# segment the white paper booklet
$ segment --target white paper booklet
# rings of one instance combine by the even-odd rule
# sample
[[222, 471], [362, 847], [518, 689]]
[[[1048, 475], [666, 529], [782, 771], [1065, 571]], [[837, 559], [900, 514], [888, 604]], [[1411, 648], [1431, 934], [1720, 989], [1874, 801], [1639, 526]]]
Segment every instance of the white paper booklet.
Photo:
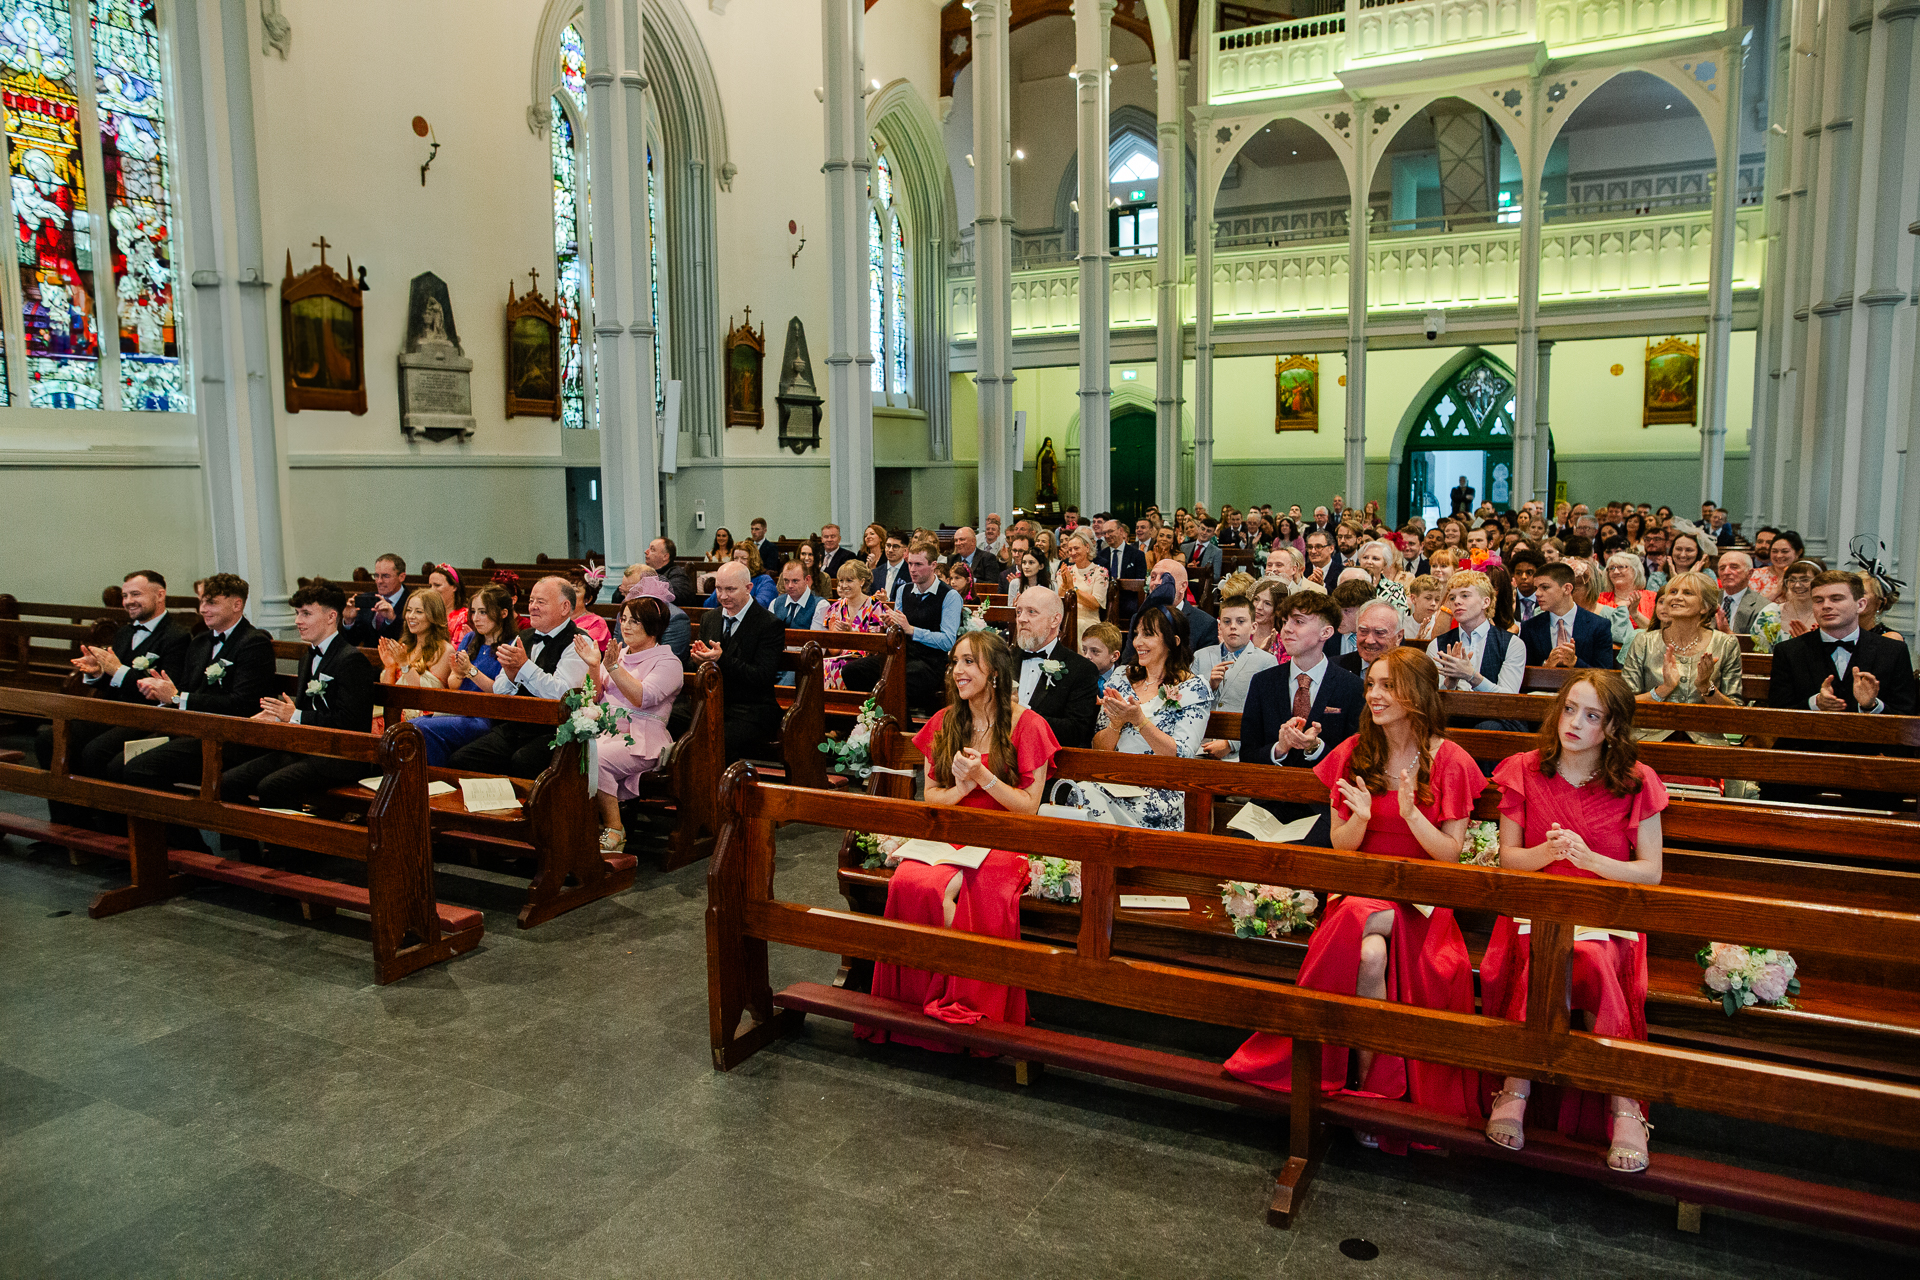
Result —
[[464, 805], [469, 812], [486, 812], [519, 809], [521, 805], [514, 793], [511, 780], [497, 777], [484, 778], [460, 778], [460, 788]]
[[1296, 821], [1284, 823], [1256, 804], [1245, 804], [1228, 824], [1228, 829], [1244, 833], [1259, 841], [1270, 843], [1297, 843], [1307, 836], [1318, 819], [1318, 815], [1309, 815]]
[[918, 839], [911, 839], [902, 844], [897, 852], [904, 859], [911, 859], [931, 865], [954, 865], [977, 870], [991, 851], [984, 846], [955, 846], [942, 842]]

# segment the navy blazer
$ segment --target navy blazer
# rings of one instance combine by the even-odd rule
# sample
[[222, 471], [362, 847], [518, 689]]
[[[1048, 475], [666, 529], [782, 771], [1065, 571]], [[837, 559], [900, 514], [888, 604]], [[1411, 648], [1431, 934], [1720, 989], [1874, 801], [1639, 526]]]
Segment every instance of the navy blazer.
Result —
[[[1617, 664], [1609, 622], [1596, 614], [1576, 605], [1573, 617], [1573, 638], [1576, 656], [1575, 667], [1615, 669]], [[1543, 611], [1521, 625], [1519, 634], [1526, 648], [1528, 666], [1543, 666], [1553, 647], [1553, 616]]]
[[[1281, 727], [1292, 717], [1292, 704], [1297, 672], [1291, 662], [1257, 673], [1250, 682], [1243, 712], [1241, 758], [1243, 762], [1271, 763]], [[1356, 733], [1364, 703], [1364, 686], [1360, 677], [1342, 667], [1337, 660], [1330, 657], [1307, 721], [1321, 725], [1321, 740], [1329, 750]], [[1311, 767], [1297, 750], [1281, 758], [1286, 767]]]

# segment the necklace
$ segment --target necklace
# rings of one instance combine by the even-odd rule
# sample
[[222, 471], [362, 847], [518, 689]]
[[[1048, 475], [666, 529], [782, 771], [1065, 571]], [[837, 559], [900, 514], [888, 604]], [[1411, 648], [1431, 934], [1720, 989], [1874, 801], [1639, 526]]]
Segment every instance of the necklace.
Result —
[[1598, 771], [1597, 767], [1590, 769], [1582, 776], [1575, 778], [1563, 763], [1558, 770], [1559, 776], [1571, 787], [1578, 789], [1591, 781]]
[[1667, 649], [1676, 657], [1690, 657], [1706, 643], [1708, 637], [1706, 631], [1702, 630], [1696, 634], [1693, 640], [1685, 644], [1677, 644], [1671, 639], [1667, 639]]

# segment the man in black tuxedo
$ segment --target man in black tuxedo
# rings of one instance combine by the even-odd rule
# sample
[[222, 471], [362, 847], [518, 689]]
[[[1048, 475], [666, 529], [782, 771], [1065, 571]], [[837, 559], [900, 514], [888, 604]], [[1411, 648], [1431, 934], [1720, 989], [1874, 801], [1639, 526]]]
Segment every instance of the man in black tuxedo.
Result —
[[[105, 647], [83, 646], [82, 655], [70, 661], [94, 697], [108, 701], [145, 704], [138, 682], [152, 672], [163, 672], [176, 681], [183, 677], [191, 637], [165, 613], [166, 582], [158, 571], [142, 570], [127, 574], [122, 583], [122, 604], [130, 618]], [[150, 731], [72, 720], [68, 724], [68, 770], [77, 776], [107, 778], [111, 767], [120, 762], [126, 742], [150, 736]], [[53, 822], [82, 826], [118, 820], [65, 802], [49, 801], [49, 812]], [[53, 742], [52, 725], [41, 725], [34, 740], [39, 767], [51, 768]]]
[[1468, 477], [1461, 475], [1457, 486], [1450, 491], [1451, 514], [1456, 516], [1472, 511], [1474, 503], [1475, 490], [1468, 482]]
[[[371, 732], [375, 673], [372, 665], [339, 627], [346, 604], [345, 594], [331, 583], [319, 582], [299, 590], [290, 599], [299, 636], [310, 646], [296, 670], [296, 697], [283, 695], [262, 697], [253, 719], [362, 733]], [[222, 800], [243, 803], [256, 795], [262, 808], [299, 808], [321, 792], [361, 777], [368, 767], [362, 762], [271, 750], [224, 771], [221, 778]]]
[[999, 588], [1004, 578], [1006, 568], [1002, 561], [990, 551], [979, 546], [976, 532], [970, 527], [962, 526], [955, 530], [953, 541], [953, 554], [949, 557], [947, 567], [962, 563], [968, 567], [973, 582], [989, 588]]
[[1098, 714], [1098, 672], [1091, 662], [1058, 642], [1065, 613], [1061, 597], [1046, 587], [1030, 587], [1017, 597], [1015, 631], [1021, 658], [1019, 700], [1047, 721], [1061, 747], [1090, 748]]
[[[672, 595], [671, 604], [683, 607], [699, 602], [692, 579], [685, 566], [676, 562], [677, 548], [671, 538], [659, 537], [651, 541], [644, 555], [644, 562], [665, 581]], [[763, 567], [767, 564], [763, 554]]]
[[[491, 689], [495, 694], [560, 699], [586, 682], [588, 670], [585, 658], [577, 651], [575, 640], [586, 635], [571, 621], [579, 599], [575, 585], [563, 577], [551, 576], [538, 579], [529, 594], [528, 626], [510, 643], [495, 647], [501, 669]], [[551, 758], [552, 727], [502, 722], [454, 753], [448, 762], [456, 768], [530, 779], [544, 771]]]
[[405, 598], [405, 560], [393, 553], [385, 553], [376, 560], [373, 570], [374, 592], [356, 594], [341, 614], [341, 630], [354, 646], [374, 647], [380, 639], [398, 639], [402, 636]]
[[[193, 637], [179, 679], [163, 670], [140, 679], [139, 692], [149, 703], [202, 713], [229, 716], [250, 716], [260, 710], [262, 700], [274, 692], [277, 680], [272, 637], [243, 617], [251, 589], [246, 581], [230, 573], [216, 573], [203, 581], [199, 610], [205, 629]], [[161, 790], [175, 782], [198, 780], [201, 767], [201, 744], [197, 737], [180, 736], [143, 753], [124, 765], [113, 763], [106, 775], [109, 779]], [[229, 764], [236, 764], [247, 749], [228, 744]]]
[[1587, 667], [1613, 670], [1617, 665], [1610, 626], [1606, 620], [1576, 604], [1573, 587], [1574, 572], [1566, 563], [1556, 562], [1539, 567], [1534, 576], [1535, 614], [1520, 626], [1520, 636], [1526, 651], [1526, 666]]
[[[1774, 648], [1768, 695], [1769, 706], [1779, 709], [1876, 714], [1910, 715], [1916, 711], [1916, 686], [1911, 657], [1904, 643], [1861, 631], [1858, 620], [1865, 589], [1859, 575], [1843, 570], [1827, 570], [1814, 577], [1811, 601], [1818, 629], [1784, 641]], [[1779, 749], [1869, 754], [1864, 745], [1784, 739], [1777, 743]], [[1798, 801], [1812, 800], [1817, 789], [1769, 782], [1761, 788], [1766, 799]], [[1888, 798], [1875, 792], [1842, 791], [1842, 803], [1852, 807], [1884, 808]]]
[[[1339, 666], [1326, 655], [1326, 645], [1338, 632], [1343, 612], [1330, 596], [1317, 590], [1298, 590], [1278, 602], [1275, 619], [1289, 662], [1252, 677], [1242, 719], [1241, 761], [1268, 762], [1283, 767], [1308, 768], [1356, 732], [1365, 701], [1363, 679]], [[1303, 843], [1326, 847], [1330, 845], [1330, 820], [1326, 805], [1255, 801], [1282, 821], [1295, 821], [1313, 812], [1320, 818]]]
[[837, 524], [830, 523], [823, 526], [820, 532], [820, 571], [831, 581], [835, 580], [840, 566], [855, 557], [855, 553], [841, 544], [842, 532]]
[[765, 756], [780, 727], [780, 711], [775, 699], [775, 680], [785, 661], [785, 629], [777, 617], [752, 599], [750, 579], [745, 564], [730, 562], [720, 567], [714, 584], [719, 606], [706, 612], [692, 654], [695, 663], [717, 662], [723, 679], [725, 752], [728, 763], [750, 756]]

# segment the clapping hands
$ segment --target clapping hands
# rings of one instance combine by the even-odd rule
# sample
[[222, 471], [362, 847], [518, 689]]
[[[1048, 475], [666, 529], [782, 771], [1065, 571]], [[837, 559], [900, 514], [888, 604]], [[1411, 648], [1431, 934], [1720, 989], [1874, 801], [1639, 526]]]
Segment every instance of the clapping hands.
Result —
[[964, 784], [971, 787], [985, 787], [991, 783], [992, 774], [981, 754], [975, 748], [967, 747], [956, 753], [952, 761], [952, 769], [956, 784]]
[[1579, 833], [1562, 827], [1556, 823], [1548, 830], [1546, 843], [1552, 848], [1554, 859], [1567, 861], [1582, 869], [1599, 873], [1601, 864], [1614, 861], [1594, 852]]
[[1320, 746], [1321, 723], [1315, 722], [1309, 723], [1300, 717], [1295, 717], [1281, 724], [1279, 732], [1279, 744], [1284, 752], [1301, 751], [1311, 753]]
[[596, 671], [600, 669], [603, 660], [599, 645], [588, 635], [584, 633], [575, 636], [572, 642], [573, 652], [585, 662], [590, 671]]
[[1363, 786], [1356, 785], [1343, 776], [1336, 779], [1335, 784], [1336, 791], [1341, 801], [1348, 809], [1352, 815], [1366, 821], [1371, 821], [1373, 798], [1372, 793]]
[[1143, 722], [1144, 713], [1137, 697], [1115, 688], [1108, 688], [1101, 696], [1101, 705], [1111, 725], [1138, 725]]
[[1472, 681], [1476, 674], [1464, 644], [1456, 643], [1441, 652], [1436, 658], [1436, 664], [1445, 678]]
[[521, 642], [516, 639], [510, 643], [496, 646], [495, 655], [501, 666], [503, 672], [510, 680], [516, 677], [519, 670], [528, 660], [527, 653]]

